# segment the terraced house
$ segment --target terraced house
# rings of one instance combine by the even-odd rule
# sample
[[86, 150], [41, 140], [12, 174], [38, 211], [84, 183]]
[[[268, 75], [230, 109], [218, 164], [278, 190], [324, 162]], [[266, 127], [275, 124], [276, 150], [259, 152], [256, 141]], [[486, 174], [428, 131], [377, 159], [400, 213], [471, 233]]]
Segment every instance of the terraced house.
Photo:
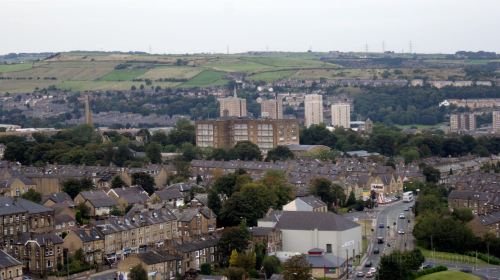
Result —
[[130, 213], [125, 217], [115, 217], [96, 222], [95, 225], [100, 234], [104, 237], [104, 257], [113, 262], [130, 254], [144, 251], [148, 248], [162, 248], [165, 243], [177, 238], [177, 221], [175, 216], [167, 209], [160, 209], [135, 213]]
[[28, 233], [42, 233], [51, 232], [54, 228], [54, 210], [21, 198], [0, 197], [0, 246], [4, 246], [12, 243], [19, 238], [21, 234]]

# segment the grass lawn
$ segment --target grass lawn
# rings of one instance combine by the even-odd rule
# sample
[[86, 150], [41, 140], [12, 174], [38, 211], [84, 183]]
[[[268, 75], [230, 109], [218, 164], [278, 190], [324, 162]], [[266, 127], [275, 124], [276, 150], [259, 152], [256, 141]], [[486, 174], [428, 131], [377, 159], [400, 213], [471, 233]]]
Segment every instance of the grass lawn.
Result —
[[10, 72], [19, 71], [30, 69], [32, 68], [32, 64], [30, 63], [22, 63], [18, 64], [0, 64], [0, 73], [6, 73]]
[[188, 81], [180, 85], [180, 87], [193, 87], [214, 86], [223, 85], [227, 84], [228, 80], [224, 78], [225, 74], [224, 72], [215, 71], [209, 70], [205, 70], [192, 78]]
[[477, 264], [476, 262], [476, 258], [470, 256], [452, 253], [435, 251], [435, 252], [419, 247], [422, 253], [426, 258], [430, 258], [440, 260], [448, 261], [453, 262], [457, 262], [471, 264], [486, 265], [487, 263], [479, 259], [477, 259]]
[[115, 70], [99, 78], [100, 81], [128, 81], [136, 78], [146, 73], [146, 69], [132, 69], [128, 70]]
[[417, 278], [417, 280], [450, 280], [448, 279], [457, 280], [478, 280], [482, 278], [480, 278], [471, 274], [466, 273], [457, 271], [441, 271], [443, 272], [438, 272], [436, 273], [430, 274]]

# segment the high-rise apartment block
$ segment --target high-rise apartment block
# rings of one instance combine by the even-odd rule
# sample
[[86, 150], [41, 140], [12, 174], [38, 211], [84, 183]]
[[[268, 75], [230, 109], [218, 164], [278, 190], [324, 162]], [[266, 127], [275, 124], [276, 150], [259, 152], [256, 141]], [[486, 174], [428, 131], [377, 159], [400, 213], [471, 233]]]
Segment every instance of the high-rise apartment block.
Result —
[[332, 125], [333, 127], [337, 127], [350, 128], [350, 104], [348, 103], [336, 103], [331, 105]]
[[492, 124], [493, 132], [496, 133], [500, 133], [500, 111], [493, 111], [492, 114]]
[[270, 99], [268, 100], [263, 100], [261, 103], [261, 117], [263, 118], [278, 119], [282, 119], [283, 117], [283, 107], [282, 100], [280, 99]]
[[255, 144], [265, 153], [269, 150], [279, 145], [299, 144], [299, 125], [297, 119], [281, 119], [277, 120], [271, 119], [238, 119], [224, 119], [196, 121], [196, 144], [198, 147], [231, 148], [241, 141], [250, 141]]
[[304, 100], [305, 108], [305, 112], [304, 110], [305, 118], [305, 126], [308, 127], [314, 124], [318, 124], [323, 123], [323, 104], [322, 95], [316, 94], [307, 94], [309, 95], [305, 95], [305, 102]]
[[234, 96], [219, 99], [220, 107], [220, 117], [245, 117], [247, 116], [247, 112], [246, 99], [240, 98], [237, 97], [236, 92], [235, 92]]
[[474, 113], [464, 113], [460, 114], [451, 114], [450, 117], [450, 130], [455, 132], [460, 131], [471, 131], [476, 129], [476, 118]]

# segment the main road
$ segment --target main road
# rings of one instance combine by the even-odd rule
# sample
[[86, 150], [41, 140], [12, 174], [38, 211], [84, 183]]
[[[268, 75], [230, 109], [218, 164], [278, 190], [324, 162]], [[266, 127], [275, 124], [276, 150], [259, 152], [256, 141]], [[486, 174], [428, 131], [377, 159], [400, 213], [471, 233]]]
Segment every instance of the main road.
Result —
[[[370, 212], [358, 212], [346, 214], [346, 218], [350, 218], [354, 220], [359, 219], [373, 219], [372, 227], [373, 231], [370, 238], [366, 254], [362, 260], [359, 268], [354, 272], [361, 271], [366, 272], [370, 269], [364, 265], [371, 262], [371, 267], [378, 267], [381, 255], [390, 253], [393, 249], [404, 250], [413, 248], [413, 240], [412, 233], [414, 222], [414, 215], [409, 209], [415, 203], [405, 203], [401, 201], [397, 201], [389, 204], [379, 206]], [[378, 243], [380, 238], [383, 243]], [[405, 218], [400, 218], [401, 214]], [[401, 234], [397, 232], [401, 230]]]

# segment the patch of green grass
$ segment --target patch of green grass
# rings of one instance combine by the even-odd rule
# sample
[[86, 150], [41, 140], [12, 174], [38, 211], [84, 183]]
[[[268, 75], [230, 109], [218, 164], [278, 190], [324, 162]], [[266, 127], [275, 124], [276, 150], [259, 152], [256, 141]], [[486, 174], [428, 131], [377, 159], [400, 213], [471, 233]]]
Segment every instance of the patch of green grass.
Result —
[[213, 86], [217, 86], [224, 85], [228, 83], [228, 80], [224, 78], [225, 74], [225, 73], [219, 71], [205, 70], [192, 78], [188, 81], [180, 85], [182, 87], [194, 87]]
[[439, 272], [430, 274], [417, 278], [417, 280], [447, 280], [451, 279], [456, 280], [477, 280], [482, 279], [476, 276], [462, 272], [458, 271], [441, 271], [443, 272]]
[[261, 71], [275, 68], [272, 66], [262, 64], [251, 61], [247, 61], [244, 59], [233, 58], [231, 59], [218, 59], [212, 62], [207, 63], [207, 64], [203, 66], [211, 68], [215, 70], [230, 72], [248, 72]]
[[294, 74], [297, 71], [291, 70], [284, 70], [282, 71], [273, 71], [263, 72], [248, 76], [247, 78], [250, 80], [256, 81], [260, 81], [271, 82], [287, 78]]
[[300, 58], [284, 57], [278, 57], [272, 56], [274, 57], [250, 57], [244, 58], [245, 60], [265, 65], [276, 67], [292, 67], [297, 68], [318, 67], [333, 67], [336, 65], [316, 60], [304, 59]]
[[147, 70], [145, 69], [128, 69], [126, 70], [115, 70], [99, 78], [100, 81], [129, 81], [138, 77], [145, 74]]
[[453, 253], [446, 252], [434, 251], [429, 250], [419, 247], [421, 251], [425, 258], [429, 258], [434, 259], [447, 261], [452, 262], [456, 262], [469, 264], [486, 265], [487, 263], [479, 259], [476, 260], [476, 258], [470, 256]]
[[30, 63], [20, 63], [18, 64], [0, 64], [0, 73], [5, 73], [18, 71], [27, 70], [32, 68], [32, 64]]

